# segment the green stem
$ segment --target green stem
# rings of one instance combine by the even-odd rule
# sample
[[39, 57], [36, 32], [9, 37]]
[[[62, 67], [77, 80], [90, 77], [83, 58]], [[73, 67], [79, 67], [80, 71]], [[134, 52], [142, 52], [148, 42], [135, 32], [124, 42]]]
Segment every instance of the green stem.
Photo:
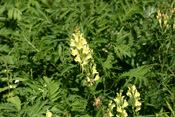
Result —
[[[8, 93], [10, 93], [10, 86], [9, 79], [8, 70], [7, 61], [4, 60], [6, 68], [7, 81], [7, 84], [9, 88], [8, 89]], [[8, 97], [9, 99], [9, 94]]]

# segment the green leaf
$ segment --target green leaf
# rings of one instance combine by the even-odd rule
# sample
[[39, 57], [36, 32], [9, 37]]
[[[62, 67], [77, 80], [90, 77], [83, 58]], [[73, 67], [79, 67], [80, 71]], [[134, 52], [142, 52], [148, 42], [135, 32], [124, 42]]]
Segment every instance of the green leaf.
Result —
[[6, 100], [14, 104], [15, 104], [16, 107], [19, 112], [21, 109], [21, 101], [18, 96], [13, 97], [9, 98]]
[[[124, 73], [120, 76], [123, 77], [129, 77], [129, 80], [128, 78], [124, 86], [128, 85], [129, 82], [134, 81], [134, 83], [138, 83], [138, 80], [140, 82], [139, 87], [141, 87], [143, 81], [144, 83], [144, 85], [147, 86], [148, 84], [148, 80], [145, 76], [147, 72], [148, 74], [148, 70], [149, 71], [151, 67], [145, 66], [140, 66], [142, 67], [132, 69], [127, 72]], [[134, 78], [136, 79], [133, 79]]]

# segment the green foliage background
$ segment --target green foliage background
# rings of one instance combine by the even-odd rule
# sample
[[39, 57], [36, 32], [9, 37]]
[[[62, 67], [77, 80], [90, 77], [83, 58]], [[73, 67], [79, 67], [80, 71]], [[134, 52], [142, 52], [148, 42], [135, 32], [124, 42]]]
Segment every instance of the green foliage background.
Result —
[[[53, 116], [67, 117], [69, 116], [76, 117], [80, 116], [85, 117], [90, 117], [94, 116], [98, 117], [107, 116], [107, 111], [109, 100], [114, 99], [121, 88], [125, 93], [129, 84], [135, 84], [141, 95], [142, 108], [138, 116], [151, 117], [157, 116], [163, 117], [168, 116], [172, 117], [175, 116], [175, 58], [174, 54], [175, 46], [175, 32], [173, 25], [175, 21], [173, 16], [170, 22], [170, 29], [166, 32], [162, 31], [156, 16], [159, 9], [165, 12], [172, 8], [170, 5], [174, 5], [175, 1], [171, 0], [164, 1], [162, 0], [73, 0], [1, 0], [0, 3], [0, 117], [40, 117], [44, 116], [48, 109], [52, 112]], [[102, 96], [102, 104], [99, 110], [93, 105], [94, 101], [94, 97], [90, 91], [82, 85], [83, 74], [81, 72], [79, 64], [75, 62], [70, 50], [70, 42], [76, 26], [80, 27], [81, 31], [91, 47], [94, 51], [94, 58], [97, 65], [97, 69], [101, 77], [97, 87], [92, 90], [96, 97]], [[132, 117], [132, 110], [128, 108], [128, 115]], [[103, 48], [107, 50], [107, 52], [103, 52]]]

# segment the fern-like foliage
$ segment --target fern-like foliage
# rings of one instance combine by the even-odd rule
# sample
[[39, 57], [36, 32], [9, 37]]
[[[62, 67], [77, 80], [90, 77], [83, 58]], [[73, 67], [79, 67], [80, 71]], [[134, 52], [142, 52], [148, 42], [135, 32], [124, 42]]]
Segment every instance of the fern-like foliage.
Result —
[[123, 22], [127, 20], [128, 20], [133, 18], [131, 17], [135, 15], [138, 14], [144, 17], [143, 11], [141, 9], [137, 3], [134, 2], [136, 1], [131, 0], [133, 1], [125, 0], [121, 0], [117, 1], [115, 0], [116, 6], [117, 11], [118, 9], [117, 15], [120, 22]]
[[128, 86], [128, 83], [135, 83], [133, 84], [139, 83], [139, 86], [140, 88], [143, 83], [146, 87], [148, 84], [148, 78], [145, 76], [149, 71], [151, 67], [145, 66], [140, 66], [142, 67], [132, 69], [127, 72], [123, 72], [125, 73], [121, 74], [121, 77], [125, 77], [124, 78], [128, 77], [128, 79], [126, 79], [125, 87], [126, 86]]
[[43, 76], [44, 81], [45, 81], [47, 86], [46, 86], [48, 91], [48, 95], [47, 95], [50, 101], [54, 102], [55, 101], [61, 97], [61, 95], [60, 95], [62, 90], [60, 90], [60, 83], [58, 82], [56, 82], [50, 78], [44, 77]]
[[117, 56], [122, 60], [123, 60], [123, 58], [127, 57], [131, 57], [132, 54], [131, 49], [132, 51], [131, 47], [133, 46], [133, 40], [132, 36], [130, 32], [126, 32], [122, 30], [124, 29], [121, 29], [119, 33], [118, 31], [118, 34], [114, 43], [115, 44], [114, 46], [114, 50]]

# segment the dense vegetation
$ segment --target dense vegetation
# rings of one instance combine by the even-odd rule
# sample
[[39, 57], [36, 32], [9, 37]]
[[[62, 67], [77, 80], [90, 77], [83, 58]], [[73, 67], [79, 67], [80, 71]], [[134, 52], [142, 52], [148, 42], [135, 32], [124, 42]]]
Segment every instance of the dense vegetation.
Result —
[[0, 3], [0, 117], [41, 117], [45, 116], [50, 117], [101, 117], [116, 116], [123, 117], [127, 116], [132, 117], [136, 116], [153, 117], [175, 117], [175, 21], [175, 0], [1, 0]]

